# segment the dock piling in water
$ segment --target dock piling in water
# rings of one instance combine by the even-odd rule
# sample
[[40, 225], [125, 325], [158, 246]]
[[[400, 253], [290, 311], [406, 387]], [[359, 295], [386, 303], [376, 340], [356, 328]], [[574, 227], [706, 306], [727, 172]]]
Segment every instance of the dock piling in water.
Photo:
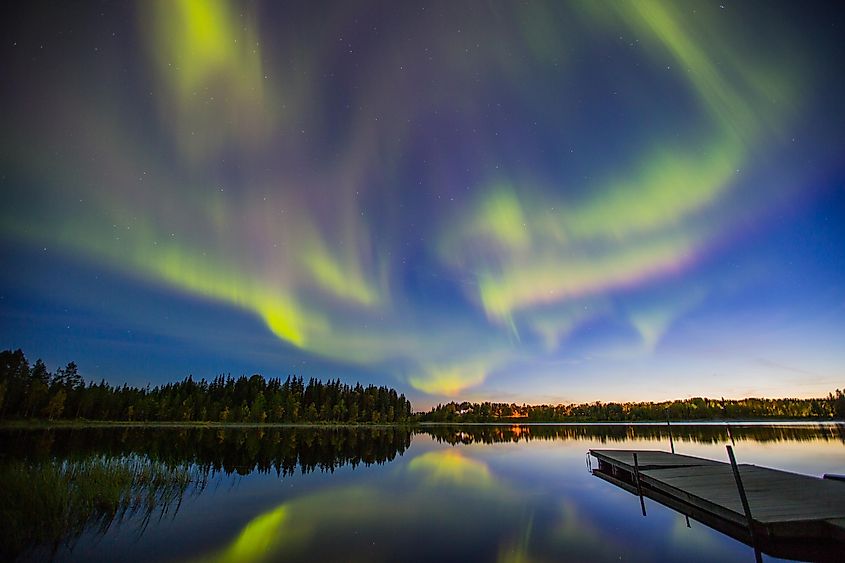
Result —
[[752, 545], [755, 551], [755, 558], [758, 563], [762, 563], [762, 558], [759, 550], [754, 527], [754, 523], [750, 508], [740, 474], [732, 447], [728, 444], [726, 447], [740, 498], [747, 522], [749, 534], [751, 539]]
[[675, 451], [673, 439], [671, 425], [670, 421], [668, 417], [668, 411], [667, 414], [667, 426], [669, 437], [671, 453], [675, 455]]
[[637, 489], [638, 492], [643, 516], [647, 516], [646, 511], [642, 489], [639, 476], [639, 469], [637, 453], [635, 452], [633, 455], [635, 473], [634, 473]]

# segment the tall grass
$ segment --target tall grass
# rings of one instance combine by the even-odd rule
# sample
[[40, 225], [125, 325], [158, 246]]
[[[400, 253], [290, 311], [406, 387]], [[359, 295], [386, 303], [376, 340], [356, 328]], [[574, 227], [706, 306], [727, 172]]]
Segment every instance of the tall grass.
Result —
[[135, 515], [141, 533], [153, 516], [163, 517], [177, 512], [186, 493], [199, 492], [205, 485], [205, 478], [202, 472], [187, 464], [174, 466], [137, 455], [118, 457], [99, 456], [76, 461], [63, 460], [33, 461], [9, 460], [0, 464], [0, 559], [11, 560], [33, 547], [45, 546], [54, 551], [63, 544], [70, 545], [87, 529], [103, 534], [112, 525]]

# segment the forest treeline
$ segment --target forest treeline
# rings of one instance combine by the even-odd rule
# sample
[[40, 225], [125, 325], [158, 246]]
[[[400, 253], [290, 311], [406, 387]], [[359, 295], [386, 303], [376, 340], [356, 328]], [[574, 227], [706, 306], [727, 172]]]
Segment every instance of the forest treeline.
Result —
[[351, 386], [336, 379], [325, 382], [312, 378], [306, 383], [300, 376], [266, 379], [260, 375], [233, 377], [220, 375], [211, 380], [195, 380], [190, 376], [179, 382], [150, 387], [114, 386], [103, 380], [98, 383], [85, 381], [73, 361], [51, 373], [41, 359], [30, 365], [22, 350], [0, 351], [0, 419], [72, 419], [153, 422], [311, 423], [316, 422], [349, 423], [467, 422], [626, 422], [672, 420], [730, 420], [771, 418], [794, 419], [845, 419], [845, 390], [836, 390], [825, 398], [807, 399], [768, 399], [752, 398], [736, 400], [697, 398], [663, 402], [611, 403], [600, 402], [563, 405], [518, 405], [514, 403], [490, 403], [451, 402], [439, 405], [425, 413], [413, 414], [410, 402], [395, 390], [384, 386]]
[[792, 419], [845, 419], [845, 391], [837, 390], [826, 398], [806, 399], [785, 398], [779, 399], [751, 398], [734, 400], [699, 398], [659, 402], [606, 403], [602, 402], [562, 405], [522, 405], [503, 403], [472, 403], [468, 402], [440, 404], [417, 418], [422, 422], [589, 422], [600, 421], [623, 422], [674, 420], [709, 420], [720, 419], [733, 420], [771, 418]]
[[411, 419], [411, 405], [405, 396], [386, 386], [345, 385], [338, 379], [325, 382], [312, 378], [306, 384], [302, 377], [289, 376], [283, 381], [279, 378], [266, 379], [260, 375], [233, 377], [220, 375], [209, 381], [189, 376], [182, 381], [153, 387], [114, 386], [103, 380], [99, 383], [85, 381], [73, 361], [51, 373], [41, 359], [30, 365], [22, 350], [0, 352], [0, 419], [74, 419], [124, 421], [199, 421], [265, 423], [333, 422], [338, 423], [405, 423]]

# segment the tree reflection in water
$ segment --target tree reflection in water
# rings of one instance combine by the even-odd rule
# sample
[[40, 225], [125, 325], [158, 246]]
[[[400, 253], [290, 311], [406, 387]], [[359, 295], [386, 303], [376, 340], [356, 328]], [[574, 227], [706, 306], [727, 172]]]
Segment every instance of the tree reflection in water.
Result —
[[185, 495], [201, 493], [210, 478], [218, 474], [246, 476], [254, 472], [265, 473], [273, 472], [281, 477], [318, 470], [331, 472], [342, 465], [379, 464], [389, 462], [408, 448], [411, 440], [411, 430], [391, 427], [311, 429], [271, 428], [205, 428], [98, 427], [83, 429], [16, 430], [0, 432], [3, 456], [0, 462], [0, 530], [0, 559], [9, 560], [34, 547], [48, 548], [54, 551], [62, 545], [69, 546], [87, 529], [102, 533], [130, 517], [138, 516], [138, 534], [143, 533], [151, 517], [175, 516]]

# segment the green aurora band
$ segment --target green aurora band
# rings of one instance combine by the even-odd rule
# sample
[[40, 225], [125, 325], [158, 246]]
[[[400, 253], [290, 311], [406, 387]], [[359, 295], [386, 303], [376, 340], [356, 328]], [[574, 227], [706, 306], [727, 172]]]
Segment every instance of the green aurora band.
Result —
[[[160, 0], [138, 3], [138, 34], [146, 42], [141, 57], [151, 76], [149, 100], [160, 121], [145, 124], [105, 90], [69, 84], [64, 95], [76, 109], [72, 113], [50, 110], [33, 126], [23, 117], [12, 117], [11, 126], [22, 139], [6, 156], [32, 172], [44, 203], [24, 213], [2, 212], [3, 237], [57, 248], [129, 275], [249, 311], [284, 343], [319, 357], [384, 371], [428, 394], [454, 396], [533, 356], [553, 353], [578, 326], [609, 314], [622, 317], [642, 337], [643, 349], [654, 349], [673, 321], [707, 297], [707, 284], [678, 287], [666, 299], [620, 304], [613, 292], [653, 288], [689, 268], [739, 224], [789, 195], [789, 183], [773, 181], [750, 191], [748, 177], [768, 182], [764, 167], [788, 139], [785, 132], [803, 111], [801, 91], [793, 84], [813, 82], [813, 66], [796, 49], [754, 46], [739, 22], [727, 20], [716, 6], [700, 5], [693, 15], [685, 4], [650, 2], [503, 5], [490, 18], [517, 22], [503, 42], [483, 30], [486, 16], [463, 31], [443, 31], [429, 52], [444, 62], [440, 72], [455, 82], [449, 89], [421, 70], [413, 77], [390, 53], [404, 47], [388, 29], [358, 69], [360, 87], [351, 92], [344, 124], [333, 131], [317, 83], [330, 61], [329, 49], [304, 49], [296, 37], [264, 37], [257, 8], [196, 0]], [[434, 216], [414, 218], [413, 203], [398, 200], [397, 190], [414, 190], [399, 169], [415, 145], [414, 124], [433, 109], [476, 115], [483, 130], [483, 90], [493, 75], [518, 80], [536, 66], [554, 61], [573, 99], [588, 95], [566, 76], [591, 46], [586, 37], [631, 39], [637, 64], [673, 86], [690, 110], [670, 128], [660, 116], [661, 100], [639, 95], [636, 119], [647, 126], [626, 142], [626, 154], [610, 153], [591, 165], [590, 176], [562, 179], [515, 164], [471, 174], [465, 197]], [[402, 285], [404, 225], [418, 220], [425, 257], [474, 308], [467, 313], [419, 303]], [[493, 164], [513, 147], [487, 130], [476, 138]], [[276, 528], [288, 513], [284, 506], [250, 527]], [[527, 105], [548, 95], [527, 85], [512, 87]], [[333, 19], [313, 41], [317, 45], [338, 41]], [[72, 146], [46, 132], [48, 127], [78, 131]], [[465, 35], [486, 38], [489, 48], [463, 47]], [[40, 142], [42, 155], [60, 155], [49, 164], [25, 148]], [[566, 118], [554, 117], [546, 127], [566, 129]], [[331, 148], [319, 151], [317, 137]]]

